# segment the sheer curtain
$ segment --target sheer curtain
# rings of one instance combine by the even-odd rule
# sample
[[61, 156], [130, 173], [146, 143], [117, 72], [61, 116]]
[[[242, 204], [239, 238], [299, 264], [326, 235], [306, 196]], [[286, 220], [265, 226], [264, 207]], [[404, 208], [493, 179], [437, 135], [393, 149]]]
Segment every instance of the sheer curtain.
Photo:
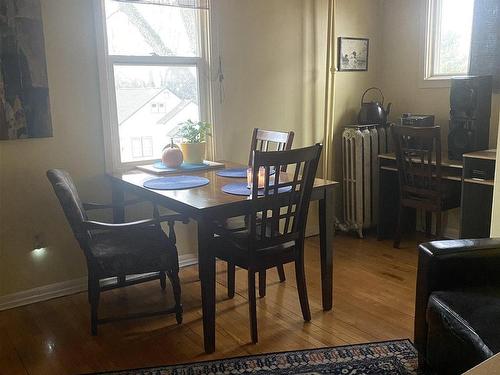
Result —
[[469, 73], [473, 75], [493, 75], [493, 86], [496, 90], [500, 89], [500, 0], [476, 0], [474, 8], [473, 30], [472, 32], [471, 47], [470, 66]]
[[113, 1], [132, 3], [147, 4], [151, 4], [168, 6], [172, 6], [188, 8], [203, 9], [209, 9], [209, 0], [115, 0]]

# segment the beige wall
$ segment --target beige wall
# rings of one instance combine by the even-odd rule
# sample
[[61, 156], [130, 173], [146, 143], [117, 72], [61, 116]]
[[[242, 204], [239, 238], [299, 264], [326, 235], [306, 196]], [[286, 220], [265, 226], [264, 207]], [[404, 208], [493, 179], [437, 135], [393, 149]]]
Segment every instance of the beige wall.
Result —
[[[2, 208], [0, 212], [2, 248], [0, 255], [0, 295], [11, 293], [59, 281], [71, 279], [85, 275], [85, 263], [51, 191], [44, 172], [53, 167], [65, 168], [73, 174], [84, 197], [98, 197], [103, 185], [104, 162], [98, 85], [93, 17], [90, 1], [69, 0], [63, 2], [56, 0], [43, 0], [42, 3], [54, 137], [45, 139], [1, 142], [0, 147], [1, 166], [0, 197]], [[46, 254], [37, 258], [31, 253], [36, 244], [33, 237], [38, 234], [42, 235], [42, 240], [48, 247]]]
[[[336, 72], [334, 78], [334, 131], [334, 179], [338, 181], [342, 180], [342, 166], [341, 141], [343, 128], [347, 125], [355, 124], [360, 106], [360, 100], [363, 93], [367, 88], [380, 85], [380, 79], [382, 52], [382, 35], [380, 26], [382, 22], [382, 0], [337, 0], [335, 11], [335, 29], [336, 37], [358, 37], [370, 39], [369, 54], [369, 68], [367, 72]], [[339, 218], [341, 218], [341, 191], [340, 187], [337, 191], [336, 207]]]
[[258, 127], [274, 130], [293, 130], [296, 134], [294, 146], [301, 146], [322, 141], [323, 137], [322, 118], [313, 123], [303, 121], [307, 114], [303, 104], [306, 92], [323, 79], [324, 73], [316, 73], [316, 65], [311, 61], [317, 53], [325, 55], [323, 50], [316, 52], [309, 39], [310, 29], [319, 26], [311, 25], [314, 8], [319, 7], [318, 12], [326, 12], [326, 1], [308, 0], [216, 0], [214, 4], [217, 15], [215, 26], [217, 48], [216, 52], [220, 53], [224, 72], [224, 82], [223, 103], [218, 103], [219, 95], [215, 95], [216, 103], [216, 125], [217, 157], [225, 159], [229, 159], [244, 163], [248, 162], [250, 141], [253, 128]]

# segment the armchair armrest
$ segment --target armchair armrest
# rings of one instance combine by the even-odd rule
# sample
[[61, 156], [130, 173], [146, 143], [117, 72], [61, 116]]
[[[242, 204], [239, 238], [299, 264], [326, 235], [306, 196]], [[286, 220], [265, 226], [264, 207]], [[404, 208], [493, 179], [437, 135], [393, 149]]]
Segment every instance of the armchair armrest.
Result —
[[415, 345], [420, 354], [424, 355], [427, 338], [427, 330], [426, 313], [428, 300], [431, 293], [438, 290], [459, 289], [469, 287], [500, 285], [500, 239], [481, 239], [479, 240], [465, 240], [435, 241], [419, 245], [419, 256], [417, 278], [415, 309]]
[[95, 221], [89, 220], [82, 222], [86, 230], [127, 230], [154, 225], [158, 225], [162, 222], [168, 222], [171, 226], [174, 221], [180, 221], [187, 222], [189, 219], [179, 214], [175, 214], [169, 215], [160, 216], [157, 218], [146, 219], [132, 222], [120, 223], [115, 224], [113, 223], [106, 223]]
[[[118, 204], [102, 204], [98, 203], [90, 202], [83, 203], [83, 208], [87, 211], [105, 209], [123, 208], [123, 207], [140, 203], [145, 201], [141, 199], [132, 199], [134, 200], [129, 200], [117, 205]], [[159, 217], [160, 222], [170, 222], [179, 221], [185, 224], [189, 223], [189, 218], [183, 215], [179, 214], [171, 214], [169, 215], [165, 215]]]
[[127, 230], [149, 226], [155, 225], [159, 224], [159, 221], [155, 219], [147, 219], [138, 221], [123, 223], [116, 224], [99, 222], [95, 221], [84, 221], [83, 224], [86, 230]]

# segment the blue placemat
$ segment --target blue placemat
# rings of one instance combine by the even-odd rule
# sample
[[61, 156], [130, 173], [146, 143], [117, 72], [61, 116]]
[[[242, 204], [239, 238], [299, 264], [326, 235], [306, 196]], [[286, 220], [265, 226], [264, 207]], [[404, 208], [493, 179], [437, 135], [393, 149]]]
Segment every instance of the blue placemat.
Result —
[[216, 173], [217, 175], [222, 177], [237, 178], [246, 178], [247, 176], [247, 168], [229, 168], [231, 169], [227, 169], [221, 170]]
[[144, 187], [155, 190], [180, 190], [194, 188], [206, 185], [209, 183], [209, 180], [205, 178], [196, 176], [170, 176], [168, 177], [157, 178], [145, 181], [143, 184]]
[[[222, 187], [222, 191], [229, 194], [235, 195], [246, 196], [250, 196], [250, 190], [252, 190], [247, 187], [247, 182], [243, 182], [239, 183], [233, 183], [227, 184]], [[288, 192], [291, 190], [291, 186], [287, 186], [278, 189], [278, 193], [283, 193]], [[263, 195], [264, 193], [264, 189], [259, 189], [259, 195]]]
[[152, 165], [156, 169], [167, 172], [182, 171], [191, 171], [207, 169], [210, 166], [204, 163], [193, 163], [195, 164], [187, 163], [183, 163], [177, 168], [171, 168], [166, 166], [160, 161], [157, 162]]

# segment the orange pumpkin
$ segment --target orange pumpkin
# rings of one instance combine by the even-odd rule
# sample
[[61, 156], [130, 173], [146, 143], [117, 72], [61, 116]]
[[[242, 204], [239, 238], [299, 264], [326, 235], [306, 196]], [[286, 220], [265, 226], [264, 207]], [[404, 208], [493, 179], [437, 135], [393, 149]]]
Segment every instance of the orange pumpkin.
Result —
[[171, 144], [164, 147], [162, 154], [162, 162], [166, 167], [171, 168], [178, 168], [182, 164], [183, 160], [183, 154], [179, 147], [173, 143], [173, 139], [171, 139]]

